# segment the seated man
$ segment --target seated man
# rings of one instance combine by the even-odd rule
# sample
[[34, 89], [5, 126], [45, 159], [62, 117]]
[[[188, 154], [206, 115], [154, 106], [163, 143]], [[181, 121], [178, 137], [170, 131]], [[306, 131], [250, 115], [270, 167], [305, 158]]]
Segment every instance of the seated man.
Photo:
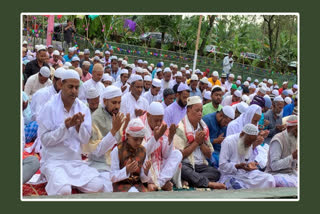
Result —
[[98, 109], [100, 100], [100, 96], [98, 90], [96, 88], [92, 87], [93, 88], [86, 88], [85, 91], [87, 101], [87, 105], [89, 108], [92, 115], [97, 109]]
[[182, 153], [178, 150], [174, 150], [172, 141], [176, 131], [176, 127], [173, 123], [170, 127], [169, 132], [167, 130], [167, 126], [163, 120], [164, 110], [162, 104], [158, 102], [152, 102], [146, 114], [141, 117], [146, 129], [146, 133], [144, 137], [143, 145], [146, 149], [147, 157], [152, 161], [151, 172], [151, 176], [152, 180], [148, 182], [149, 190], [156, 190], [159, 188], [168, 191], [172, 190], [173, 185], [170, 181], [174, 175], [182, 159]]
[[187, 99], [187, 114], [178, 125], [178, 128], [174, 137], [174, 146], [181, 151], [183, 156], [181, 174], [181, 179], [187, 181], [190, 185], [194, 187], [218, 189], [226, 189], [225, 185], [217, 182], [220, 177], [220, 172], [216, 168], [209, 166], [206, 159], [210, 159], [213, 151], [213, 148], [210, 142], [209, 135], [209, 131], [207, 125], [201, 120], [202, 114], [202, 99], [198, 96], [194, 96]]
[[291, 115], [286, 122], [287, 128], [283, 131], [275, 135], [271, 140], [269, 150], [267, 167], [266, 172], [273, 174], [276, 183], [276, 187], [297, 187], [298, 183], [297, 178], [297, 133], [297, 116]]
[[221, 111], [216, 112], [208, 114], [202, 118], [208, 127], [210, 135], [210, 141], [213, 145], [214, 151], [212, 154], [211, 165], [215, 166], [217, 169], [219, 166], [219, 156], [221, 148], [221, 144], [225, 138], [226, 134], [227, 125], [233, 120], [235, 116], [235, 112], [233, 108], [234, 107], [228, 106], [224, 106]]
[[141, 145], [143, 140], [146, 133], [146, 130], [140, 118], [135, 118], [130, 121], [126, 129], [126, 139], [118, 144], [111, 153], [111, 167], [112, 173], [117, 173], [118, 171], [122, 171], [126, 172], [126, 177], [118, 179], [118, 182], [113, 183], [113, 192], [146, 192], [148, 191], [144, 184], [151, 178], [147, 176], [151, 165], [151, 161], [148, 161], [146, 157], [146, 149]]
[[97, 170], [90, 167], [82, 161], [81, 154], [81, 144], [88, 144], [91, 132], [91, 116], [89, 108], [77, 98], [80, 81], [80, 78], [77, 72], [73, 70], [65, 70], [61, 78], [62, 84], [61, 93], [53, 96], [45, 105], [41, 110], [38, 116], [37, 121], [39, 125], [38, 133], [42, 144], [41, 157], [41, 166], [40, 170], [47, 180], [46, 190], [48, 195], [70, 195], [73, 187], [77, 188], [83, 192], [112, 192], [112, 185], [110, 181], [102, 178]]
[[270, 188], [275, 187], [275, 183], [274, 179], [271, 174], [266, 173], [259, 171], [257, 167], [257, 163], [254, 161], [257, 154], [256, 150], [253, 149], [253, 144], [256, 140], [259, 132], [257, 126], [252, 124], [248, 123], [243, 128], [241, 133], [234, 134], [227, 137], [223, 141], [220, 153], [219, 164], [219, 169], [222, 175], [221, 174], [220, 182], [225, 183], [228, 189], [233, 189], [266, 188]]

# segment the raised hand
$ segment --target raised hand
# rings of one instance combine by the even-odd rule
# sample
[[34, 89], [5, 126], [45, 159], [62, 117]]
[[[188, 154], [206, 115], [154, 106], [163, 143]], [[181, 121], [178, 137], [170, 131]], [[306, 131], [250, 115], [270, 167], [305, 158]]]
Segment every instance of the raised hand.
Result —
[[167, 129], [167, 125], [165, 124], [163, 124], [159, 127], [155, 127], [154, 132], [154, 137], [157, 142], [164, 134]]
[[143, 174], [148, 175], [149, 169], [151, 168], [151, 164], [152, 164], [151, 160], [147, 160], [149, 161], [146, 161], [144, 168], [143, 166], [144, 172], [145, 173]]
[[136, 117], [138, 117], [142, 116], [145, 112], [144, 110], [140, 109], [135, 109], [135, 113]]
[[127, 86], [125, 85], [123, 86], [121, 86], [121, 91], [124, 92], [127, 88]]
[[114, 114], [113, 113], [112, 126], [111, 132], [114, 137], [115, 135], [118, 131], [119, 131], [121, 127], [124, 122], [124, 115], [122, 113], [118, 112], [116, 115]]
[[126, 164], [126, 170], [127, 174], [135, 172], [138, 168], [138, 162], [134, 160], [130, 159], [129, 159]]
[[247, 166], [248, 170], [249, 171], [256, 170], [257, 168], [258, 163], [254, 162], [250, 162], [250, 164], [249, 162]]
[[173, 140], [175, 133], [176, 135], [176, 132], [177, 128], [179, 127], [174, 124], [171, 124], [170, 128], [169, 129], [169, 137], [168, 135], [169, 145], [170, 145]]
[[127, 113], [126, 116], [124, 124], [123, 129], [124, 130], [127, 128], [128, 124], [130, 121], [130, 113]]
[[215, 140], [214, 138], [214, 143], [217, 144], [221, 144], [223, 142], [224, 138], [223, 135], [224, 137], [224, 133], [221, 133]]
[[203, 131], [197, 131], [196, 134], [195, 139], [196, 143], [198, 143], [200, 145], [204, 142], [205, 138], [205, 132]]

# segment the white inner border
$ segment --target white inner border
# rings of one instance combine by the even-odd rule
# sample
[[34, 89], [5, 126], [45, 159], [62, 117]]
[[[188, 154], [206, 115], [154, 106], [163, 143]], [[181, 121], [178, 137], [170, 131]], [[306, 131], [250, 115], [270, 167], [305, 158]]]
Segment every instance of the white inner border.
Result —
[[[22, 159], [23, 149], [21, 145], [20, 147], [20, 201], [143, 201], [168, 201], [172, 202], [177, 201], [196, 201], [194, 202], [203, 201], [276, 201], [280, 202], [289, 201], [299, 201], [300, 199], [300, 137], [300, 83], [300, 15], [298, 12], [284, 13], [260, 12], [256, 13], [252, 12], [233, 12], [235, 13], [221, 12], [218, 13], [214, 12], [210, 13], [206, 12], [198, 12], [194, 13], [190, 12], [168, 12], [170, 13], [162, 12], [154, 12], [150, 13], [142, 12], [130, 13], [126, 12], [112, 13], [100, 13], [92, 12], [78, 13], [74, 12], [48, 13], [43, 12], [39, 13], [35, 12], [30, 12], [26, 13], [21, 13], [20, 16], [20, 62], [22, 58], [23, 26], [23, 16], [26, 15], [293, 15], [297, 16], [297, 43], [298, 47], [297, 52], [297, 80], [299, 97], [298, 102], [298, 164], [298, 195], [297, 199], [143, 199], [78, 199], [24, 199], [22, 195]], [[20, 116], [23, 116], [22, 109], [22, 93], [20, 93]], [[20, 73], [20, 92], [22, 92], [22, 73]], [[20, 118], [21, 131], [25, 127]], [[20, 63], [20, 72], [22, 69], [22, 63]], [[20, 138], [22, 143], [22, 136], [20, 130]]]

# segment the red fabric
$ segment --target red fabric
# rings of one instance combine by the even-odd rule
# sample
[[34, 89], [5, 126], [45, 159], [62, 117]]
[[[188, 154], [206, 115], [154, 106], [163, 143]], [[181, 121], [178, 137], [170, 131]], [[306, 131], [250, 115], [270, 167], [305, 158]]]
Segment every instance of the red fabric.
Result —
[[[47, 195], [45, 188], [45, 185], [46, 187], [47, 183], [42, 183], [40, 184], [33, 185], [31, 184], [23, 184], [23, 190], [22, 192], [23, 196], [36, 196]], [[72, 194], [80, 194], [83, 192], [81, 192], [77, 189], [73, 188], [72, 190]]]
[[[25, 151], [23, 151], [23, 154], [22, 159], [24, 159], [30, 156], [34, 156], [38, 158], [40, 162], [40, 160], [41, 158], [39, 154], [34, 152], [34, 151], [33, 149], [32, 153], [29, 153]], [[27, 148], [33, 145], [34, 142], [30, 142], [25, 144], [25, 148]], [[41, 174], [40, 169], [35, 173], [37, 174]]]
[[62, 15], [57, 15], [57, 18], [60, 19], [62, 18]]

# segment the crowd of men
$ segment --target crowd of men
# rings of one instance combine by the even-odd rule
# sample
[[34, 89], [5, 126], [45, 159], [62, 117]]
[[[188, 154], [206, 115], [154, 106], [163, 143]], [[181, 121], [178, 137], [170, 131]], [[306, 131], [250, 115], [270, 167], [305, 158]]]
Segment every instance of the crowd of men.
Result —
[[[298, 187], [297, 167], [298, 151], [297, 141], [298, 129], [298, 87], [295, 83], [292, 88], [288, 88], [288, 82], [284, 82], [280, 85], [271, 79], [255, 80], [232, 74], [232, 52], [225, 58], [223, 71], [203, 72], [198, 69], [194, 71], [187, 65], [180, 67], [172, 63], [167, 68], [162, 61], [155, 65], [139, 58], [130, 64], [127, 56], [122, 58], [115, 56], [111, 48], [103, 53], [97, 50], [92, 54], [87, 48], [83, 52], [71, 47], [66, 55], [61, 47], [37, 45], [34, 51], [28, 50], [27, 42], [23, 42], [22, 55], [23, 78], [22, 105], [23, 111], [22, 146], [25, 151], [38, 153], [41, 159], [31, 156], [23, 160], [23, 183], [27, 183], [39, 168], [41, 172], [40, 178], [46, 181], [46, 191], [48, 195], [71, 195], [73, 187], [84, 193], [101, 192], [141, 192], [162, 190], [166, 191], [187, 187], [221, 189], [238, 189], [288, 187]], [[25, 148], [25, 144], [33, 142], [32, 146]]]

